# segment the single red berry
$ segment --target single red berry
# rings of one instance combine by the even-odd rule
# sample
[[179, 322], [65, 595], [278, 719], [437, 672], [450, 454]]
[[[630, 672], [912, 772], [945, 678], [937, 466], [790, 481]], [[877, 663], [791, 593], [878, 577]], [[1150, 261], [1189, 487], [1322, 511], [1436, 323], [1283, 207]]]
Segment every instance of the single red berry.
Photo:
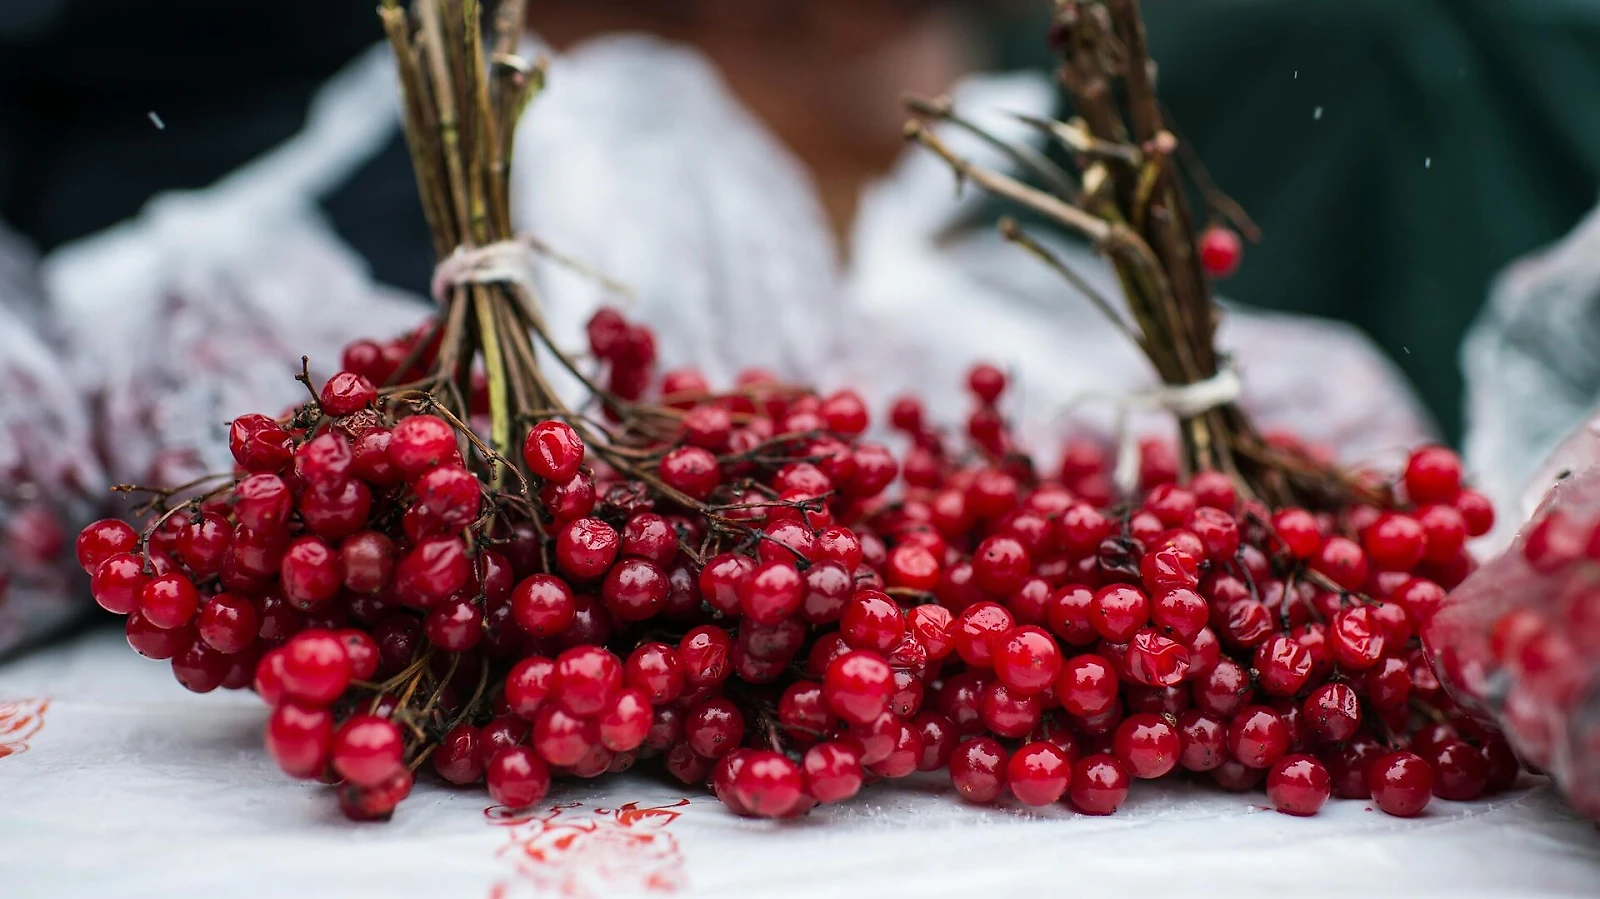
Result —
[[1254, 665], [1260, 687], [1266, 693], [1277, 696], [1291, 696], [1299, 692], [1311, 675], [1314, 663], [1310, 651], [1289, 636], [1279, 635], [1270, 638], [1257, 647], [1254, 659]]
[[731, 674], [730, 659], [732, 642], [725, 629], [712, 625], [705, 625], [691, 630], [680, 641], [677, 652], [686, 683], [693, 687], [702, 687], [720, 683]]
[[1182, 713], [1178, 720], [1178, 730], [1180, 742], [1179, 762], [1186, 770], [1198, 772], [1214, 770], [1226, 761], [1226, 726], [1222, 719], [1195, 709]]
[[334, 598], [343, 582], [343, 573], [339, 567], [339, 557], [322, 538], [308, 536], [299, 538], [289, 545], [280, 562], [280, 582], [285, 598], [298, 607], [307, 608]]
[[1421, 813], [1430, 799], [1434, 783], [1434, 769], [1423, 759], [1413, 752], [1399, 751], [1380, 756], [1369, 763], [1366, 772], [1367, 786], [1376, 805], [1387, 814], [1399, 817], [1413, 817]]
[[459, 454], [456, 434], [452, 427], [442, 419], [431, 415], [413, 415], [401, 420], [392, 430], [388, 447], [388, 461], [407, 479], [415, 478], [429, 469], [448, 462]]
[[1198, 252], [1202, 265], [1208, 274], [1214, 278], [1226, 278], [1232, 276], [1238, 269], [1242, 260], [1243, 244], [1238, 234], [1228, 227], [1221, 225], [1211, 225], [1202, 232], [1198, 240]]
[[1031, 572], [1032, 563], [1028, 550], [1016, 538], [1006, 535], [997, 535], [985, 539], [974, 552], [972, 561], [974, 581], [980, 589], [996, 595], [1005, 595], [1016, 589]]
[[145, 620], [156, 627], [171, 629], [182, 627], [193, 619], [199, 607], [199, 596], [193, 582], [183, 575], [166, 573], [147, 582], [140, 593], [139, 608]]
[[622, 688], [622, 664], [614, 654], [598, 646], [578, 646], [563, 652], [556, 661], [554, 698], [565, 711], [576, 716], [591, 716], [605, 709], [612, 701], [617, 691]]
[[967, 664], [978, 667], [990, 667], [993, 663], [994, 644], [1015, 625], [1014, 616], [998, 603], [983, 602], [967, 607], [957, 619], [953, 633], [956, 651]]
[[1227, 746], [1231, 756], [1249, 768], [1267, 769], [1286, 753], [1290, 745], [1290, 731], [1283, 718], [1266, 706], [1249, 706], [1239, 711], [1230, 724], [1227, 733]]
[[1309, 559], [1316, 555], [1323, 543], [1323, 536], [1315, 518], [1310, 512], [1299, 508], [1288, 508], [1275, 513], [1272, 520], [1273, 530], [1286, 551], [1292, 557], [1298, 559]]
[[1084, 718], [1098, 715], [1113, 707], [1117, 699], [1118, 685], [1116, 676], [1107, 660], [1095, 654], [1081, 654], [1066, 660], [1056, 690], [1056, 695], [1064, 710], [1077, 717]]
[[111, 612], [124, 615], [135, 612], [139, 607], [141, 596], [145, 587], [150, 581], [150, 577], [143, 573], [143, 560], [138, 556], [125, 552], [112, 555], [101, 561], [91, 579], [91, 593], [100, 606]]
[[1062, 658], [1060, 650], [1054, 639], [1043, 628], [1029, 625], [1014, 628], [1000, 636], [993, 646], [992, 655], [996, 676], [1011, 690], [1022, 695], [1029, 695], [1043, 691], [1055, 684], [1061, 674]]
[[1112, 642], [1125, 643], [1140, 629], [1149, 623], [1149, 600], [1143, 592], [1129, 585], [1116, 584], [1101, 589], [1095, 596], [1091, 622], [1096, 631], [1105, 639]]
[[1359, 697], [1354, 689], [1344, 683], [1328, 683], [1317, 687], [1306, 700], [1302, 710], [1313, 737], [1321, 742], [1336, 743], [1349, 739], [1359, 729], [1362, 719]]
[[721, 484], [722, 476], [715, 456], [709, 451], [697, 446], [684, 446], [673, 450], [663, 457], [659, 465], [659, 475], [665, 484], [696, 500], [704, 500]]
[[221, 653], [230, 654], [241, 652], [255, 642], [260, 627], [260, 614], [256, 605], [247, 598], [227, 593], [220, 593], [208, 600], [200, 609], [197, 627], [198, 634], [207, 644]]
[[533, 749], [550, 765], [571, 766], [580, 763], [599, 742], [597, 725], [591, 720], [570, 715], [554, 703], [546, 703], [536, 714], [532, 734]]
[[1075, 809], [1082, 814], [1103, 816], [1112, 814], [1125, 801], [1131, 786], [1131, 779], [1127, 770], [1116, 758], [1109, 754], [1101, 753], [1085, 757], [1075, 763], [1068, 792], [1068, 797]]
[[1067, 752], [1051, 742], [1030, 742], [1018, 749], [1007, 762], [1006, 781], [1013, 795], [1024, 805], [1039, 807], [1051, 805], [1064, 795], [1071, 781], [1073, 760]]
[[1355, 592], [1360, 590], [1366, 581], [1368, 572], [1368, 562], [1365, 554], [1356, 543], [1346, 538], [1335, 536], [1326, 541], [1312, 562], [1312, 567], [1344, 590]]
[[883, 574], [889, 586], [924, 592], [931, 591], [939, 584], [940, 562], [927, 548], [915, 545], [902, 545], [894, 548], [889, 554]]
[[335, 733], [332, 748], [332, 766], [346, 780], [359, 786], [375, 786], [382, 783], [403, 769], [404, 744], [399, 729], [389, 720], [368, 714], [357, 714], [345, 721]]
[[1371, 525], [1367, 527], [1363, 536], [1363, 544], [1367, 554], [1382, 571], [1410, 571], [1422, 560], [1425, 548], [1423, 527], [1414, 517], [1403, 513], [1389, 512], [1382, 515]]
[[774, 561], [760, 564], [752, 570], [739, 591], [740, 609], [745, 617], [759, 624], [774, 625], [786, 619], [798, 611], [805, 598], [805, 582], [793, 563]]
[[1308, 816], [1316, 814], [1332, 794], [1332, 782], [1328, 769], [1319, 761], [1310, 755], [1298, 754], [1284, 757], [1274, 764], [1267, 775], [1266, 784], [1267, 794], [1275, 809], [1286, 814], [1298, 816]]
[[1425, 535], [1425, 559], [1435, 564], [1448, 564], [1460, 555], [1465, 544], [1467, 529], [1463, 515], [1453, 506], [1440, 503], [1427, 505], [1419, 509], [1417, 518]]
[[666, 604], [670, 588], [667, 576], [656, 564], [641, 558], [627, 558], [614, 565], [607, 574], [601, 589], [601, 598], [608, 611], [621, 622], [643, 621], [655, 616]]
[[881, 657], [868, 652], [853, 651], [836, 658], [828, 664], [823, 681], [824, 696], [833, 712], [850, 724], [865, 725], [875, 720], [887, 710], [894, 690], [894, 683], [891, 669]]
[[520, 745], [501, 749], [490, 759], [484, 770], [488, 790], [493, 801], [502, 806], [514, 809], [527, 808], [540, 802], [548, 792], [552, 780], [547, 764], [531, 749]]
[[266, 747], [280, 768], [292, 777], [300, 779], [309, 779], [321, 776], [327, 767], [332, 754], [333, 734], [332, 714], [325, 709], [291, 700], [277, 706], [269, 719], [266, 734]]
[[1136, 632], [1128, 645], [1125, 661], [1128, 676], [1135, 682], [1151, 687], [1173, 687], [1185, 680], [1190, 672], [1189, 651], [1185, 646], [1150, 628], [1145, 628]]
[[530, 471], [544, 480], [559, 483], [566, 483], [577, 475], [585, 459], [585, 446], [574, 428], [564, 422], [545, 419], [533, 426], [526, 437], [523, 448], [523, 458]]
[[821, 803], [841, 802], [854, 796], [860, 789], [864, 779], [859, 749], [848, 740], [820, 742], [807, 750], [802, 762], [806, 792]]
[[840, 625], [840, 632], [852, 648], [873, 650], [886, 654], [900, 642], [905, 632], [905, 621], [901, 610], [888, 595], [876, 590], [864, 590], [857, 593], [845, 607]]
[[551, 575], [537, 574], [521, 580], [513, 590], [511, 601], [513, 619], [524, 632], [536, 637], [548, 637], [560, 634], [573, 622], [576, 612], [576, 605], [572, 591], [565, 582]]
[[620, 690], [598, 717], [599, 737], [602, 745], [613, 752], [626, 752], [637, 748], [645, 741], [653, 722], [653, 713], [650, 701], [642, 691], [630, 688]]
[[1432, 788], [1433, 794], [1439, 798], [1454, 801], [1471, 801], [1483, 795], [1489, 784], [1491, 769], [1486, 755], [1477, 748], [1461, 740], [1452, 740], [1438, 747], [1432, 755], [1431, 762], [1435, 776]]
[[1146, 713], [1128, 716], [1118, 726], [1113, 737], [1113, 750], [1116, 757], [1133, 776], [1143, 779], [1158, 778], [1173, 770], [1178, 764], [1181, 753], [1181, 743], [1177, 728], [1164, 716]]
[[1334, 616], [1329, 634], [1329, 644], [1334, 657], [1340, 665], [1348, 669], [1359, 671], [1368, 669], [1377, 663], [1385, 648], [1384, 634], [1366, 606], [1354, 606], [1340, 611]]
[[968, 370], [967, 381], [969, 390], [983, 403], [994, 404], [1007, 387], [1007, 377], [1001, 370], [991, 364], [979, 362]]
[[483, 612], [470, 600], [459, 596], [434, 604], [424, 620], [424, 634], [433, 645], [446, 652], [464, 652], [476, 646], [483, 636]]
[[1494, 527], [1495, 515], [1492, 503], [1482, 494], [1473, 490], [1462, 490], [1453, 504], [1461, 514], [1468, 537], [1479, 537], [1488, 533]]
[[344, 416], [353, 414], [365, 408], [377, 398], [377, 392], [372, 382], [365, 376], [348, 371], [343, 371], [336, 374], [325, 383], [320, 393], [320, 405], [324, 414], [331, 416]]
[[236, 418], [230, 426], [229, 443], [232, 454], [240, 466], [251, 472], [279, 472], [294, 458], [293, 437], [275, 421], [263, 415], [251, 414]]
[[328, 705], [344, 693], [350, 682], [352, 675], [349, 657], [342, 643], [334, 633], [323, 630], [307, 630], [298, 634], [284, 646], [281, 681], [285, 695], [296, 700], [313, 705]]
[[691, 709], [685, 721], [685, 738], [696, 754], [709, 759], [716, 759], [738, 748], [746, 731], [746, 725], [742, 714], [732, 702], [722, 697], [705, 701]]
[[973, 803], [989, 803], [999, 798], [1006, 785], [1008, 759], [1004, 747], [991, 737], [978, 737], [961, 742], [955, 749], [949, 763], [951, 781], [962, 798]]
[[137, 543], [138, 535], [131, 525], [115, 519], [103, 519], [85, 526], [76, 539], [76, 553], [78, 562], [86, 573], [94, 575], [102, 562], [113, 556], [132, 552]]
[[1418, 449], [1410, 456], [1405, 469], [1403, 479], [1407, 495], [1413, 503], [1453, 503], [1461, 491], [1462, 467], [1459, 457], [1449, 449], [1438, 446], [1429, 446]]
[[615, 560], [620, 548], [620, 538], [614, 528], [597, 518], [582, 518], [570, 523], [558, 533], [555, 548], [555, 560], [562, 573], [577, 580], [594, 580], [605, 574]]
[[484, 764], [479, 755], [482, 736], [479, 729], [468, 723], [462, 723], [447, 732], [430, 759], [436, 772], [445, 780], [455, 785], [465, 785], [477, 782], [484, 774]]
[[529, 656], [518, 661], [507, 674], [504, 685], [504, 698], [511, 712], [524, 720], [533, 721], [555, 687], [555, 663], [549, 659], [541, 656]]

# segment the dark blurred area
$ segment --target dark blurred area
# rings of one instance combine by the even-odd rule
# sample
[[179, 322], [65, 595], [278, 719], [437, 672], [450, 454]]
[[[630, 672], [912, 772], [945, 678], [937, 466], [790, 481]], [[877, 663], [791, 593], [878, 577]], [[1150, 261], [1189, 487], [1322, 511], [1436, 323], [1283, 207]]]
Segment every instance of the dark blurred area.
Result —
[[[1556, 239], [1595, 203], [1600, 171], [1600, 3], [1576, 0], [1145, 0], [1164, 100], [1221, 185], [1248, 208], [1268, 234], [1223, 293], [1254, 305], [1338, 317], [1365, 328], [1407, 370], [1449, 435], [1459, 436], [1461, 385], [1455, 353], [1494, 272], [1518, 255]], [[188, 0], [7, 0], [0, 4], [0, 218], [47, 250], [127, 219], [160, 190], [203, 187], [295, 133], [315, 88], [380, 37], [371, 0], [288, 0], [245, 6]], [[734, 92], [811, 168], [837, 230], [847, 230], [858, 188], [890, 165], [898, 148], [896, 98], [902, 88], [934, 89], [971, 68], [1044, 67], [1043, 0], [814, 0], [805, 4], [759, 0], [531, 0], [530, 24], [559, 48], [605, 30], [642, 29], [696, 44], [722, 70]], [[398, 134], [386, 151], [322, 202], [338, 230], [372, 265], [378, 279], [420, 292], [426, 286], [431, 252]]]

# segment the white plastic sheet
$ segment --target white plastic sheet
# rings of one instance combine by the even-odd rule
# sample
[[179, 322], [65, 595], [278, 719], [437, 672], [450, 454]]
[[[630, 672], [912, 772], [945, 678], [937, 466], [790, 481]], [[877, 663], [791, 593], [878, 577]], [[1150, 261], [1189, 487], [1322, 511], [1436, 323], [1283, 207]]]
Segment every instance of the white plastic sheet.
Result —
[[87, 521], [106, 486], [92, 441], [89, 415], [83, 397], [40, 322], [43, 301], [37, 280], [37, 259], [20, 240], [0, 227], [0, 655], [66, 622], [84, 608], [83, 581], [72, 552], [71, 537]]
[[517, 823], [486, 814], [487, 795], [422, 782], [387, 825], [344, 822], [328, 789], [283, 779], [259, 746], [266, 710], [251, 694], [195, 696], [178, 687], [163, 664], [138, 659], [107, 632], [0, 669], [0, 894], [17, 899], [82, 899], [226, 895], [240, 899], [283, 897], [516, 899], [879, 896], [1063, 895], [1284, 896], [1592, 897], [1600, 893], [1600, 835], [1572, 815], [1537, 778], [1501, 798], [1465, 804], [1436, 801], [1416, 820], [1389, 818], [1364, 801], [1333, 800], [1314, 818], [1296, 820], [1265, 809], [1263, 795], [1229, 795], [1201, 786], [1136, 784], [1128, 804], [1108, 819], [1083, 817], [1061, 808], [1029, 812], [1011, 804], [982, 809], [961, 803], [943, 777], [870, 787], [856, 800], [787, 824], [737, 819], [704, 793], [636, 774], [557, 785], [537, 817]]

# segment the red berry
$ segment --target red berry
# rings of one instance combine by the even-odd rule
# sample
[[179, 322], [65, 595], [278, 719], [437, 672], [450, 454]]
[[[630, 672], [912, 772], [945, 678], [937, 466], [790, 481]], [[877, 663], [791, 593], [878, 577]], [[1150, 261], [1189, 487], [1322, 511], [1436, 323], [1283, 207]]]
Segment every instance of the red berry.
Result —
[[1289, 508], [1277, 512], [1273, 517], [1272, 524], [1274, 532], [1290, 556], [1297, 559], [1308, 559], [1316, 555], [1323, 543], [1323, 536], [1314, 516], [1305, 510], [1297, 508]]
[[997, 676], [1007, 687], [1018, 694], [1029, 695], [1043, 691], [1056, 684], [1062, 668], [1062, 656], [1055, 641], [1044, 629], [1029, 625], [1015, 628], [1002, 635], [993, 647], [992, 658]]
[[251, 414], [236, 418], [230, 426], [229, 443], [232, 454], [241, 467], [252, 472], [280, 472], [293, 457], [293, 439], [290, 434], [273, 420], [263, 415]]
[[341, 641], [332, 632], [321, 630], [306, 630], [295, 636], [283, 648], [281, 680], [285, 695], [296, 700], [313, 705], [328, 705], [344, 693], [350, 682], [352, 675], [349, 657]]
[[883, 574], [889, 586], [917, 591], [931, 591], [939, 584], [940, 562], [926, 547], [908, 544], [895, 547], [889, 554]]
[[636, 689], [623, 689], [616, 693], [609, 706], [600, 713], [598, 720], [600, 742], [606, 748], [615, 752], [631, 751], [643, 743], [653, 723], [653, 713], [651, 703], [644, 693]]
[[108, 611], [118, 614], [134, 613], [139, 607], [141, 595], [150, 578], [142, 572], [143, 562], [140, 557], [127, 553], [119, 553], [102, 560], [91, 578], [91, 592], [97, 603]]
[[499, 805], [514, 809], [527, 808], [540, 802], [548, 792], [552, 779], [547, 765], [533, 750], [522, 745], [500, 749], [489, 761], [484, 771], [490, 796]]
[[824, 695], [831, 710], [849, 724], [865, 725], [875, 720], [887, 710], [894, 687], [892, 671], [882, 658], [867, 652], [851, 651], [829, 662], [823, 681]]
[[325, 709], [306, 705], [292, 700], [276, 706], [269, 720], [266, 733], [266, 747], [280, 768], [292, 777], [306, 779], [319, 777], [327, 767], [332, 753], [333, 735], [332, 715]]
[[998, 799], [1006, 785], [1007, 754], [999, 742], [989, 737], [978, 737], [959, 743], [950, 759], [949, 766], [951, 781], [962, 798], [973, 803], [988, 803]]
[[740, 608], [745, 617], [759, 624], [776, 625], [797, 612], [805, 598], [805, 581], [792, 563], [775, 561], [761, 564], [752, 570], [739, 590]]
[[992, 404], [997, 401], [1007, 386], [1007, 376], [993, 365], [986, 363], [977, 363], [968, 370], [967, 381], [969, 389], [982, 403]]
[[256, 605], [246, 598], [227, 593], [220, 593], [208, 600], [200, 610], [197, 629], [199, 635], [207, 644], [221, 653], [230, 654], [241, 652], [255, 642], [260, 627], [260, 615]]
[[1149, 601], [1145, 594], [1136, 588], [1127, 585], [1117, 584], [1102, 589], [1095, 595], [1093, 613], [1090, 618], [1093, 627], [1103, 638], [1112, 642], [1124, 643], [1131, 639], [1135, 632], [1149, 623]]
[[1303, 712], [1313, 737], [1322, 742], [1341, 742], [1353, 736], [1359, 728], [1362, 718], [1359, 698], [1355, 690], [1345, 683], [1330, 683], [1317, 687], [1305, 701]]
[[403, 769], [404, 744], [399, 729], [389, 720], [368, 714], [359, 714], [351, 717], [340, 726], [334, 736], [332, 747], [332, 763], [335, 770], [348, 781], [360, 786], [375, 786], [384, 782]]
[[285, 598], [298, 607], [305, 608], [327, 601], [336, 595], [343, 582], [343, 573], [339, 567], [339, 557], [322, 538], [307, 536], [295, 540], [284, 553], [280, 566], [280, 582]]
[[424, 634], [433, 645], [447, 652], [465, 652], [478, 644], [483, 634], [483, 613], [470, 599], [457, 597], [435, 604], [429, 611], [424, 621]]
[[353, 414], [365, 408], [377, 398], [377, 392], [371, 381], [362, 375], [347, 371], [336, 374], [325, 383], [320, 393], [320, 405], [324, 414], [331, 416], [344, 416]]
[[1212, 770], [1220, 766], [1226, 760], [1226, 726], [1219, 718], [1195, 709], [1183, 713], [1179, 719], [1178, 728], [1180, 743], [1179, 763], [1187, 770], [1198, 772]]
[[1197, 241], [1200, 260], [1207, 273], [1214, 278], [1228, 278], [1238, 270], [1242, 258], [1243, 245], [1239, 235], [1231, 229], [1221, 225], [1211, 225], [1204, 230]]
[[627, 558], [613, 566], [604, 580], [601, 591], [602, 601], [609, 612], [621, 622], [643, 621], [653, 617], [663, 608], [667, 600], [670, 588], [667, 576], [656, 564], [641, 558]]
[[1272, 766], [1267, 776], [1266, 787], [1268, 798], [1277, 810], [1290, 815], [1307, 816], [1316, 814], [1332, 794], [1332, 782], [1328, 770], [1321, 762], [1309, 755], [1287, 755]]
[[722, 476], [715, 456], [709, 451], [697, 446], [684, 446], [673, 450], [661, 459], [658, 471], [663, 483], [695, 500], [704, 500], [721, 484]]
[[1367, 580], [1368, 564], [1365, 554], [1357, 544], [1345, 537], [1332, 537], [1325, 542], [1313, 562], [1311, 567], [1345, 590], [1353, 592], [1359, 591]]
[[1257, 646], [1254, 663], [1261, 689], [1270, 695], [1291, 696], [1299, 692], [1311, 675], [1313, 668], [1313, 659], [1309, 650], [1288, 636], [1278, 635]]
[[1366, 553], [1381, 570], [1406, 572], [1411, 570], [1422, 560], [1425, 548], [1423, 526], [1414, 518], [1405, 513], [1385, 513], [1366, 529], [1363, 538]]
[[1493, 506], [1484, 495], [1472, 490], [1462, 490], [1454, 502], [1455, 507], [1461, 514], [1469, 537], [1479, 537], [1485, 535], [1493, 528], [1495, 517]]
[[1113, 707], [1116, 701], [1118, 688], [1116, 676], [1107, 660], [1095, 654], [1082, 654], [1069, 659], [1064, 663], [1060, 679], [1056, 688], [1056, 695], [1065, 711], [1082, 719], [1098, 715]]
[[718, 698], [702, 702], [690, 711], [685, 722], [685, 738], [696, 754], [709, 759], [717, 759], [738, 748], [743, 738], [746, 728], [743, 716], [732, 702], [726, 699]]
[[114, 556], [131, 552], [137, 544], [138, 534], [128, 523], [113, 519], [103, 519], [85, 526], [76, 539], [76, 553], [78, 562], [86, 573], [94, 575], [102, 562]]
[[1131, 784], [1131, 779], [1127, 771], [1119, 761], [1109, 754], [1101, 753], [1085, 757], [1075, 763], [1067, 796], [1077, 811], [1087, 815], [1111, 815], [1126, 800]]
[[406, 479], [413, 479], [429, 469], [448, 462], [459, 454], [456, 434], [452, 427], [442, 419], [431, 415], [413, 415], [401, 420], [392, 430], [388, 447], [388, 460]]
[[507, 705], [512, 713], [528, 721], [534, 721], [547, 698], [555, 688], [555, 662], [540, 656], [529, 656], [517, 662], [506, 676], [504, 687], [504, 697]]
[[1227, 746], [1231, 756], [1248, 767], [1260, 769], [1268, 768], [1286, 753], [1290, 744], [1290, 731], [1283, 718], [1265, 706], [1250, 706], [1241, 710], [1230, 723], [1227, 734]]
[[1174, 769], [1178, 764], [1181, 752], [1180, 738], [1177, 730], [1164, 716], [1144, 713], [1129, 716], [1118, 725], [1113, 741], [1114, 755], [1135, 778], [1150, 779], [1161, 777]]
[[732, 642], [725, 629], [712, 625], [705, 625], [689, 631], [680, 641], [677, 652], [686, 683], [695, 687], [700, 687], [720, 683], [731, 673], [730, 662]]
[[984, 602], [969, 607], [962, 612], [956, 621], [954, 633], [955, 648], [963, 660], [975, 667], [990, 667], [993, 662], [994, 643], [1014, 626], [1014, 618], [1008, 610], [996, 603]]
[[1329, 634], [1329, 644], [1334, 657], [1342, 667], [1352, 670], [1366, 670], [1376, 664], [1383, 653], [1385, 645], [1384, 634], [1366, 606], [1355, 606], [1340, 611], [1334, 616]]
[[900, 642], [905, 632], [905, 621], [899, 607], [884, 593], [874, 590], [862, 590], [845, 607], [840, 626], [840, 632], [853, 649], [869, 649], [886, 654]]
[[1434, 783], [1434, 772], [1427, 762], [1415, 753], [1400, 750], [1371, 760], [1366, 770], [1366, 781], [1374, 803], [1385, 813], [1399, 817], [1413, 817], [1421, 813], [1430, 799]]
[[1027, 549], [1015, 538], [1005, 535], [997, 535], [985, 539], [974, 552], [972, 561], [974, 581], [979, 588], [992, 594], [1003, 595], [1015, 590], [1031, 572], [1032, 563]]
[[577, 475], [585, 459], [585, 447], [576, 430], [564, 422], [545, 419], [533, 426], [526, 437], [523, 447], [523, 458], [530, 471], [544, 480], [564, 484]]
[[199, 607], [199, 597], [193, 582], [183, 575], [166, 573], [147, 582], [140, 593], [139, 608], [145, 620], [157, 627], [169, 629], [182, 627], [193, 619]]
[[822, 804], [844, 801], [856, 795], [864, 781], [859, 751], [848, 740], [820, 742], [806, 751], [803, 762], [806, 792]]
[[1430, 446], [1417, 449], [1408, 460], [1403, 477], [1407, 495], [1413, 503], [1453, 503], [1461, 491], [1462, 468], [1459, 457], [1447, 448], [1436, 446]]
[[1125, 662], [1128, 676], [1137, 683], [1152, 687], [1173, 687], [1185, 680], [1190, 672], [1189, 651], [1185, 646], [1149, 628], [1144, 628], [1135, 633], [1128, 646]]
[[582, 717], [594, 715], [608, 707], [618, 690], [622, 689], [622, 664], [615, 655], [598, 646], [578, 646], [563, 652], [556, 661], [553, 692], [557, 703], [570, 714]]
[[597, 518], [582, 518], [570, 523], [558, 533], [555, 548], [555, 560], [562, 573], [577, 580], [594, 580], [604, 574], [614, 562], [620, 549], [620, 538], [614, 528]]
[[1013, 754], [1007, 764], [1006, 781], [1013, 795], [1024, 805], [1039, 807], [1051, 805], [1064, 795], [1070, 783], [1072, 774], [1072, 760], [1067, 752], [1051, 742], [1032, 742], [1024, 745]]
[[1425, 535], [1425, 559], [1435, 564], [1447, 564], [1459, 556], [1465, 544], [1467, 529], [1463, 515], [1453, 506], [1442, 504], [1425, 505], [1418, 511], [1418, 520]]

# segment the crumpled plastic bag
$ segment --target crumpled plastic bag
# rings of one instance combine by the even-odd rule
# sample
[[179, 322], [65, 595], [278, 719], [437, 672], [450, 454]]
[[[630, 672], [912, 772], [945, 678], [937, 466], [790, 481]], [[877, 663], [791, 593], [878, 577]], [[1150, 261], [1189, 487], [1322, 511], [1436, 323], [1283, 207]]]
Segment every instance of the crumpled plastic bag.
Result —
[[88, 409], [60, 357], [39, 324], [42, 300], [37, 279], [37, 259], [21, 241], [0, 227], [0, 657], [30, 638], [51, 631], [82, 611], [84, 579], [74, 557], [72, 535], [91, 518], [105, 483], [92, 440]]
[[[1148, 362], [1058, 275], [984, 226], [951, 230], [983, 207], [987, 197], [971, 186], [957, 194], [949, 168], [931, 154], [911, 146], [893, 171], [863, 194], [845, 266], [804, 166], [739, 104], [708, 61], [690, 48], [641, 35], [614, 35], [591, 40], [554, 59], [546, 90], [519, 127], [513, 205], [518, 226], [634, 290], [629, 315], [654, 327], [663, 364], [695, 364], [714, 386], [731, 384], [736, 371], [753, 365], [827, 388], [851, 386], [879, 410], [897, 393], [916, 392], [937, 423], [957, 426], [970, 409], [964, 373], [977, 360], [1001, 364], [1014, 378], [1004, 409], [1046, 466], [1066, 429], [1062, 411], [1084, 392], [1140, 389], [1154, 382]], [[1220, 339], [1237, 357], [1246, 384], [1243, 402], [1268, 426], [1283, 427], [1335, 449], [1349, 462], [1398, 461], [1404, 449], [1433, 436], [1432, 426], [1398, 371], [1363, 335], [1339, 323], [1237, 309], [1228, 314]], [[958, 110], [1006, 139], [1024, 138], [1029, 131], [1010, 113], [1049, 114], [1055, 95], [1045, 75], [1027, 73], [970, 76], [951, 92]], [[544, 299], [559, 343], [582, 347], [584, 322], [601, 303], [629, 305], [594, 279], [546, 261], [540, 268]], [[1057, 251], [1108, 297], [1121, 296], [1107, 265], [1084, 247], [1054, 241]], [[956, 150], [986, 165], [1005, 165], [997, 151], [962, 131], [944, 130]], [[1109, 437], [1114, 409], [1082, 404], [1071, 416], [1080, 427]], [[1171, 419], [1152, 416], [1134, 422], [1139, 432], [1171, 432]]]
[[1503, 547], [1543, 497], [1554, 471], [1542, 471], [1559, 442], [1591, 414], [1600, 400], [1600, 228], [1600, 211], [1597, 207], [1561, 242], [1511, 264], [1495, 281], [1487, 303], [1466, 338], [1461, 355], [1467, 390], [1465, 457], [1481, 488], [1501, 511], [1500, 524], [1487, 543]]
[[1525, 760], [1552, 775], [1578, 811], [1600, 821], [1600, 438], [1596, 438], [1597, 419], [1584, 426], [1557, 454], [1569, 475], [1552, 486], [1508, 550], [1476, 571], [1450, 595], [1423, 635], [1441, 678], [1457, 700], [1479, 714], [1496, 720]]
[[207, 472], [231, 470], [226, 423], [247, 411], [274, 414], [305, 397], [305, 388], [294, 380], [302, 356], [309, 357], [314, 384], [338, 370], [342, 346], [355, 338], [392, 336], [415, 324], [428, 309], [415, 298], [372, 282], [363, 260], [341, 242], [316, 210], [315, 199], [380, 149], [398, 126], [396, 86], [388, 48], [380, 45], [348, 66], [314, 97], [305, 128], [287, 143], [205, 190], [156, 196], [135, 219], [57, 251], [46, 260], [44, 277], [51, 316], [62, 334], [67, 360], [92, 401], [110, 476], [115, 481], [168, 487]]

